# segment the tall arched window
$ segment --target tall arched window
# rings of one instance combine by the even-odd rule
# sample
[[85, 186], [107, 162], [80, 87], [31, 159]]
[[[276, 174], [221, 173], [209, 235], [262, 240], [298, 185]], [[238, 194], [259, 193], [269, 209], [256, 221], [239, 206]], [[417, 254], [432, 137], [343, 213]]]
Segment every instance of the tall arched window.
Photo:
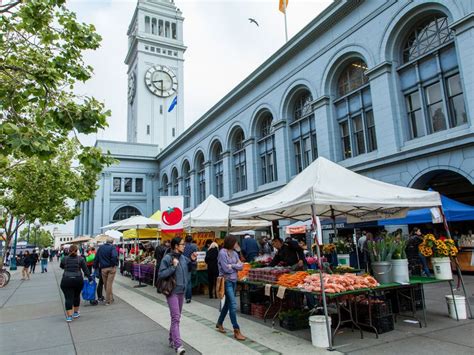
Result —
[[195, 163], [197, 175], [197, 203], [199, 204], [205, 200], [206, 196], [206, 184], [205, 167], [204, 156], [202, 152], [197, 155], [196, 160], [196, 165]]
[[413, 28], [403, 43], [401, 54], [403, 64], [398, 69], [402, 91], [405, 97], [408, 120], [408, 131], [409, 139], [420, 137], [467, 123], [467, 118], [461, 80], [459, 72], [454, 40], [452, 32], [449, 28], [447, 16], [439, 14], [423, 19]]
[[172, 39], [177, 39], [177, 27], [176, 23], [172, 23], [171, 28], [172, 35]]
[[115, 212], [113, 217], [113, 221], [119, 221], [137, 215], [141, 215], [140, 211], [136, 208], [131, 206], [124, 206], [126, 207], [122, 207]]
[[222, 147], [220, 142], [216, 142], [213, 147], [211, 155], [214, 180], [213, 188], [213, 192], [216, 197], [223, 197], [224, 193], [223, 188], [224, 188], [223, 179], [223, 164], [222, 151]]
[[172, 195], [174, 196], [178, 196], [179, 194], [179, 187], [178, 176], [178, 172], [176, 168], [174, 168], [171, 175], [172, 191]]
[[338, 79], [337, 86], [337, 98], [335, 101], [336, 113], [339, 125], [343, 155], [343, 159], [345, 159], [376, 150], [377, 146], [374, 117], [372, 107], [372, 103], [368, 79], [364, 73], [367, 69], [366, 63], [360, 59], [354, 59], [347, 64], [342, 71]]
[[238, 192], [243, 191], [247, 189], [246, 163], [246, 153], [244, 143], [244, 132], [240, 129], [234, 134], [232, 148], [234, 171], [234, 192]]
[[164, 174], [162, 178], [162, 194], [163, 196], [167, 196], [169, 195], [168, 182], [168, 178], [166, 174]]
[[277, 175], [275, 153], [274, 135], [271, 128], [273, 118], [270, 112], [265, 112], [260, 118], [257, 128], [258, 146], [258, 152], [260, 159], [260, 170], [261, 168], [260, 184], [266, 184], [277, 180]]
[[156, 35], [157, 33], [157, 20], [156, 18], [152, 18], [151, 27], [151, 33]]
[[317, 158], [317, 144], [316, 137], [315, 120], [312, 108], [311, 109], [312, 95], [308, 92], [303, 92], [298, 95], [293, 105], [293, 116], [290, 125], [291, 138], [292, 140], [295, 165], [294, 168], [296, 174], [300, 172], [305, 168], [313, 161]]
[[158, 22], [158, 34], [159, 36], [163, 36], [164, 30], [163, 31], [164, 27], [164, 23], [163, 20], [160, 19]]
[[150, 33], [151, 32], [150, 29], [150, 18], [149, 16], [145, 16], [145, 31], [146, 33]]
[[183, 179], [183, 183], [184, 203], [184, 208], [189, 208], [190, 206], [191, 187], [190, 166], [189, 162], [186, 160], [183, 164], [182, 173]]
[[170, 22], [166, 21], [165, 24], [165, 37], [170, 37]]

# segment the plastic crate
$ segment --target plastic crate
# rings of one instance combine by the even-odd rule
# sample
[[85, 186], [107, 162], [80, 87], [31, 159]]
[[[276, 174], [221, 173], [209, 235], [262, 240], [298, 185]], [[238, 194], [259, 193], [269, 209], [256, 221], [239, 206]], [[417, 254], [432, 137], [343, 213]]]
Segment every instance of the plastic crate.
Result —
[[242, 302], [240, 306], [240, 311], [242, 314], [251, 315], [251, 305], [250, 303], [246, 303], [242, 304]]
[[[408, 312], [412, 312], [412, 306], [410, 300], [402, 296], [398, 296], [400, 302], [397, 302], [397, 292], [392, 292], [387, 296], [390, 301], [393, 313]], [[415, 302], [415, 310], [422, 310], [423, 308], [422, 292], [420, 288], [414, 290]], [[410, 292], [407, 289], [406, 293]]]
[[[376, 328], [378, 334], [382, 334], [394, 330], [394, 320], [392, 315], [382, 317], [378, 318], [373, 318], [372, 321], [372, 326]], [[367, 331], [372, 332], [374, 330], [370, 327], [365, 327], [365, 326], [362, 328], [366, 328]]]
[[[392, 315], [392, 307], [390, 302], [371, 302], [371, 314], [372, 318], [378, 318], [386, 316]], [[369, 313], [369, 304], [362, 302], [357, 304], [358, 319], [363, 320], [368, 319]]]
[[292, 331], [298, 330], [305, 329], [309, 328], [309, 316], [307, 313], [306, 315], [294, 316], [285, 316], [281, 319], [279, 321], [280, 327]]

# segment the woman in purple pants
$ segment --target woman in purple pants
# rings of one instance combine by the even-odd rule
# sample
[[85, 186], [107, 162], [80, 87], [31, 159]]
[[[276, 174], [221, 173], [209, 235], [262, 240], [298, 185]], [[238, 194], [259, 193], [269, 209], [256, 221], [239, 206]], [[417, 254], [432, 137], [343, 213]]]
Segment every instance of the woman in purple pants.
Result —
[[169, 334], [169, 343], [171, 347], [175, 349], [177, 354], [184, 354], [185, 350], [182, 344], [179, 327], [184, 297], [190, 273], [196, 264], [196, 256], [195, 252], [191, 255], [190, 259], [182, 255], [184, 248], [184, 241], [178, 237], [171, 240], [171, 252], [169, 253], [162, 259], [159, 270], [158, 278], [167, 278], [171, 276], [175, 277], [176, 285], [172, 292], [167, 298], [167, 302], [170, 310], [171, 324]]

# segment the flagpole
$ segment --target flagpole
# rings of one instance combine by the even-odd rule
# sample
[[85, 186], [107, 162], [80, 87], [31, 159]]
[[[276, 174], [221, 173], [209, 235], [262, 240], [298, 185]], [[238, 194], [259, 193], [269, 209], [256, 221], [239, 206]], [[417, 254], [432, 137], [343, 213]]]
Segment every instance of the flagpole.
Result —
[[287, 0], [283, 0], [284, 8], [284, 16], [285, 30], [285, 34], [286, 42], [288, 42], [288, 38], [287, 23], [286, 9], [287, 7]]

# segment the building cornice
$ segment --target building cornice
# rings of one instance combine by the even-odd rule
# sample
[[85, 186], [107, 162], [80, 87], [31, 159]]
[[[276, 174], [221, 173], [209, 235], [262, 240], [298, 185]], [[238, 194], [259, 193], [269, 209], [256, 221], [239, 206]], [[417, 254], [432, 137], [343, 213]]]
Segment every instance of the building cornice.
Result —
[[450, 28], [454, 30], [456, 34], [457, 35], [458, 35], [464, 32], [473, 28], [474, 26], [474, 14], [472, 11], [471, 13], [455, 22], [450, 25]]
[[330, 99], [329, 96], [325, 95], [316, 99], [311, 103], [313, 111], [314, 110], [316, 110], [320, 108], [329, 104], [330, 103]]
[[392, 68], [392, 62], [386, 61], [383, 62], [365, 71], [365, 75], [369, 77], [370, 81], [384, 74], [389, 73], [391, 72]]

